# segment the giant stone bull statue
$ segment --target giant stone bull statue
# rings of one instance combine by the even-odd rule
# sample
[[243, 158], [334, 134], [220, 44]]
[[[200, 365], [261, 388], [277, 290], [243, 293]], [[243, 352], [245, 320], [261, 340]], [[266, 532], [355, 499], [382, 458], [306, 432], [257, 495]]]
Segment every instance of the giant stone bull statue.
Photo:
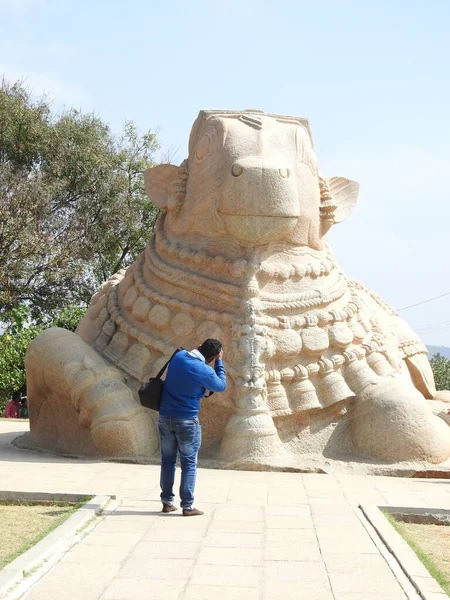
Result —
[[437, 396], [425, 346], [393, 309], [364, 285], [344, 275], [325, 238], [329, 228], [345, 218], [356, 203], [359, 184], [341, 177], [324, 177], [319, 173], [308, 120], [253, 110], [243, 111], [201, 111], [190, 134], [189, 158], [180, 165], [158, 165], [145, 172], [146, 189], [154, 204], [164, 211], [144, 252], [130, 267], [114, 275], [94, 296], [76, 334], [57, 328], [44, 331], [30, 346], [26, 357], [32, 445], [62, 453], [146, 461], [159, 454], [156, 415], [139, 405], [136, 391], [144, 381], [157, 372], [177, 346], [195, 347], [209, 336], [223, 341], [229, 383], [226, 392], [203, 400], [200, 417], [203, 428], [203, 457], [217, 459], [222, 466], [289, 467], [325, 458], [384, 462], [417, 461], [441, 463], [450, 457], [450, 426], [427, 401]]

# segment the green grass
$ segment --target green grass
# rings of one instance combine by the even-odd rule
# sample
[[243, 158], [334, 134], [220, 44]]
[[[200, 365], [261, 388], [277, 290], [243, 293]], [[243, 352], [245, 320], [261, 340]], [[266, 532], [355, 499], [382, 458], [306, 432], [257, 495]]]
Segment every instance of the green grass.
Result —
[[0, 569], [31, 548], [64, 522], [77, 510], [93, 497], [85, 497], [76, 503], [52, 501], [50, 502], [16, 501], [0, 500], [0, 530], [2, 534], [2, 543], [0, 549]]
[[[425, 551], [417, 541], [417, 535], [412, 535], [408, 530], [406, 524], [396, 520], [391, 514], [384, 510], [383, 513], [389, 522], [405, 540], [418, 557], [434, 579], [439, 583], [448, 596], [450, 596], [450, 574], [446, 573], [436, 564], [435, 559], [431, 556], [429, 552]], [[449, 527], [445, 525], [434, 526], [437, 527]], [[436, 551], [439, 552], [438, 546], [436, 544]], [[421, 527], [429, 527], [426, 525], [421, 525]]]

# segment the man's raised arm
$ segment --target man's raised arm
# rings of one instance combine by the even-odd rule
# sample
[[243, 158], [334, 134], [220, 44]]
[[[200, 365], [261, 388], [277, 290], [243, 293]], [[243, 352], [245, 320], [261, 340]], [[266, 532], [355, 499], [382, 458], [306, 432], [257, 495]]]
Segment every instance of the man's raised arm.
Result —
[[225, 391], [227, 382], [226, 379], [226, 375], [222, 360], [221, 358], [216, 359], [214, 369], [205, 364], [204, 376], [202, 383], [204, 387], [212, 392], [221, 392]]

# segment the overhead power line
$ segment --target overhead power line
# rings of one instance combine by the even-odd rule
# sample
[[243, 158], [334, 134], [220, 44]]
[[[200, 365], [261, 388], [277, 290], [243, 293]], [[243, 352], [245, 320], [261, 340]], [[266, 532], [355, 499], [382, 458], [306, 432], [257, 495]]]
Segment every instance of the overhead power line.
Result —
[[436, 323], [433, 325], [424, 325], [416, 327], [412, 327], [413, 330], [417, 333], [425, 333], [428, 331], [433, 331], [437, 329], [445, 329], [450, 326], [450, 321], [444, 321], [441, 323]]
[[414, 307], [433, 301], [448, 295], [450, 295], [450, 291], [435, 297], [430, 298], [420, 302], [404, 307], [395, 310], [400, 311], [405, 310]]
[[411, 325], [412, 328], [416, 331], [421, 330], [434, 329], [438, 327], [441, 327], [450, 325], [450, 320], [445, 320], [447, 321], [433, 323], [429, 324], [425, 324], [414, 326], [416, 325]]
[[450, 324], [445, 326], [435, 328], [433, 329], [425, 329], [427, 330], [414, 329], [414, 332], [419, 335], [433, 333], [444, 330], [450, 328]]

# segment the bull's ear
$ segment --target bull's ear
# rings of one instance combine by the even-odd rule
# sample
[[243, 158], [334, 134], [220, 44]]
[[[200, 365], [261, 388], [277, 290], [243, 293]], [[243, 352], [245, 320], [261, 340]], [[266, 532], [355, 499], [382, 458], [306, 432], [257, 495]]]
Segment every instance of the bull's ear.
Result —
[[357, 201], [359, 193], [359, 183], [343, 177], [331, 177], [327, 179], [329, 191], [334, 201], [335, 206], [334, 213], [334, 223], [339, 223], [347, 217], [353, 209]]
[[162, 164], [147, 169], [144, 173], [145, 190], [154, 205], [163, 210], [167, 210], [167, 205], [169, 193], [169, 186], [177, 176], [179, 168], [178, 166], [169, 164]]

